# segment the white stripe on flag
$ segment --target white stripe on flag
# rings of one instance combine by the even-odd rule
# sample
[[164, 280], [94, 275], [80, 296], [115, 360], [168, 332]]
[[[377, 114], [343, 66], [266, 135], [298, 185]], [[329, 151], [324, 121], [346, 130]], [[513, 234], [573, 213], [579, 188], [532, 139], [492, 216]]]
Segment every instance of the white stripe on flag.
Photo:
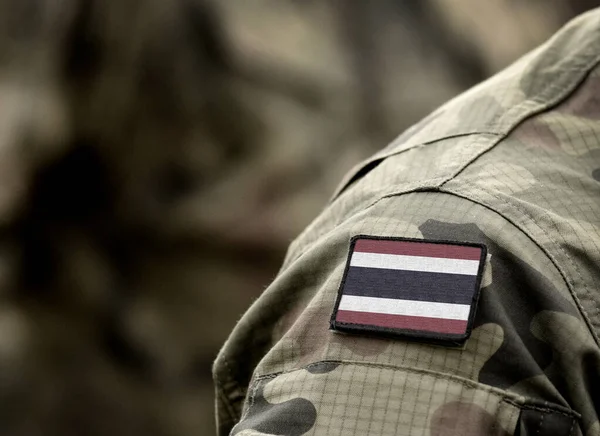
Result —
[[460, 320], [468, 320], [470, 309], [470, 305], [455, 304], [423, 301], [393, 299], [343, 295], [340, 302], [339, 310], [376, 313], [396, 315], [414, 316], [436, 318]]
[[476, 260], [471, 260], [440, 258], [401, 255], [358, 252], [354, 252], [351, 259], [350, 266], [389, 269], [455, 274], [470, 275], [477, 275], [480, 261]]

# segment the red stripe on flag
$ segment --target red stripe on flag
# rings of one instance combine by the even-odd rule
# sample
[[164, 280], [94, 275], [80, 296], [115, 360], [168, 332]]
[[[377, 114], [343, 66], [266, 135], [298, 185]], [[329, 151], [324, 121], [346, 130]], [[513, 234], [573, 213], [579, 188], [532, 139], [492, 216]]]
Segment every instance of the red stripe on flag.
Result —
[[481, 256], [481, 247], [463, 246], [404, 241], [362, 239], [358, 239], [355, 244], [353, 251], [371, 253], [405, 255], [468, 260], [480, 260]]
[[336, 317], [336, 321], [343, 323], [349, 323], [399, 329], [407, 329], [419, 331], [424, 331], [448, 334], [465, 334], [467, 326], [467, 320], [458, 320], [437, 318], [397, 315], [384, 314], [378, 313], [338, 310]]

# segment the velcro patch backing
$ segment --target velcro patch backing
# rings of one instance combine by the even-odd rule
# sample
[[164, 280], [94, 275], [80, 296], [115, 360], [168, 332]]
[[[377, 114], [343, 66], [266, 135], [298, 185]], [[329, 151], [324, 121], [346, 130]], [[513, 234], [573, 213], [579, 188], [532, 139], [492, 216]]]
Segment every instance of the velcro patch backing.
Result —
[[366, 236], [360, 235], [352, 239], [346, 267], [331, 320], [331, 328], [338, 331], [363, 334], [397, 337], [457, 346], [462, 345], [470, 335], [477, 304], [486, 256], [486, 248], [483, 244]]

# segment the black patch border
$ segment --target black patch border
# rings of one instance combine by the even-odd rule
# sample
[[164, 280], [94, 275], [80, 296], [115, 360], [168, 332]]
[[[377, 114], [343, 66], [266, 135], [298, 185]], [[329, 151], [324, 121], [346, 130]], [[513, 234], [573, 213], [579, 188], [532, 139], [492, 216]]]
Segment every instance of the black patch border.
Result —
[[[373, 336], [381, 336], [394, 339], [405, 339], [413, 341], [433, 343], [441, 345], [458, 347], [463, 346], [466, 340], [470, 337], [481, 290], [481, 284], [487, 257], [487, 246], [481, 243], [422, 239], [399, 237], [390, 237], [366, 235], [357, 235], [351, 238], [344, 273], [338, 290], [335, 304], [330, 320], [330, 329], [339, 332]], [[361, 239], [396, 241], [449, 245], [481, 248], [480, 262], [475, 285], [475, 291], [471, 301], [471, 308], [465, 333], [460, 335], [452, 334], [443, 335], [438, 333], [403, 329], [398, 329], [361, 324], [340, 322], [336, 321], [336, 317], [350, 266], [350, 262], [356, 242]]]

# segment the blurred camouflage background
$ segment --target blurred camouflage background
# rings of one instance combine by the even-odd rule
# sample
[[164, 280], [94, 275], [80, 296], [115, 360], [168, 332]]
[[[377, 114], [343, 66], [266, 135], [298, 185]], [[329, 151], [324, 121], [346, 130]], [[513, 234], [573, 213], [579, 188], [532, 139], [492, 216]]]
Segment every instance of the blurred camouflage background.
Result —
[[0, 435], [213, 435], [213, 389], [209, 370], [215, 354], [242, 312], [275, 275], [289, 241], [318, 213], [345, 172], [444, 101], [500, 69], [548, 37], [569, 18], [595, 5], [586, 0], [379, 0], [375, 1], [325, 0], [0, 0], [0, 290]]

